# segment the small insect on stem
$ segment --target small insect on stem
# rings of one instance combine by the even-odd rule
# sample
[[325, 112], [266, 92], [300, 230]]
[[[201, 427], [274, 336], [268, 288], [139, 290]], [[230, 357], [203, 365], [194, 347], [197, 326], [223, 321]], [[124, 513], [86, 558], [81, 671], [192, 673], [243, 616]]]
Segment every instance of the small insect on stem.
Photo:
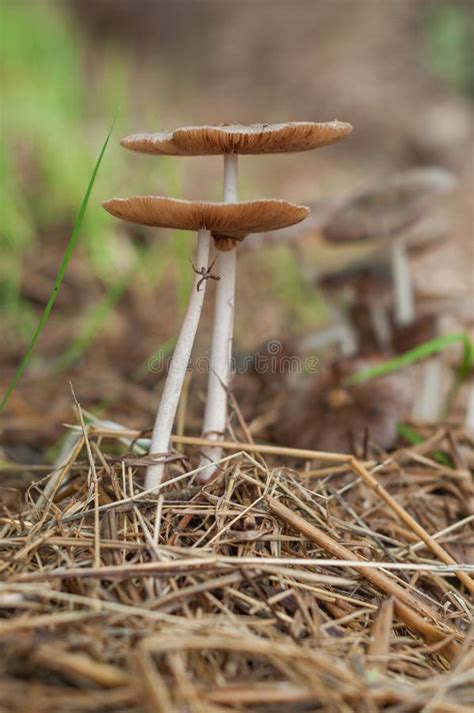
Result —
[[211, 274], [212, 269], [216, 261], [215, 258], [208, 268], [204, 267], [198, 268], [191, 262], [193, 269], [196, 274], [201, 275], [201, 279], [197, 282], [197, 291], [199, 292], [201, 287], [203, 283], [209, 279], [220, 280], [220, 276], [215, 275]]

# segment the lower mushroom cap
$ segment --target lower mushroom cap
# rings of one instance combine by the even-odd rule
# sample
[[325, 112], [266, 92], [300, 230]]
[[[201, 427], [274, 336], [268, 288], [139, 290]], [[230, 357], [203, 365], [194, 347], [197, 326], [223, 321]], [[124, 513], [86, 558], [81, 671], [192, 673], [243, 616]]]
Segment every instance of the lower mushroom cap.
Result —
[[136, 134], [124, 138], [121, 142], [124, 147], [139, 152], [166, 155], [187, 155], [252, 154], [283, 153], [308, 150], [333, 143], [343, 138], [352, 131], [352, 125], [337, 121], [317, 123], [313, 122], [292, 122], [277, 124], [260, 124], [248, 125], [234, 124], [210, 126], [182, 127], [173, 131], [145, 134]]
[[214, 231], [217, 239], [241, 240], [250, 233], [263, 232], [274, 230], [298, 223], [309, 215], [309, 208], [280, 200], [262, 200], [233, 203], [222, 203], [189, 201], [153, 196], [138, 196], [125, 199], [115, 198], [104, 202], [102, 206], [110, 213], [120, 219], [149, 226], [197, 231], [203, 229]]

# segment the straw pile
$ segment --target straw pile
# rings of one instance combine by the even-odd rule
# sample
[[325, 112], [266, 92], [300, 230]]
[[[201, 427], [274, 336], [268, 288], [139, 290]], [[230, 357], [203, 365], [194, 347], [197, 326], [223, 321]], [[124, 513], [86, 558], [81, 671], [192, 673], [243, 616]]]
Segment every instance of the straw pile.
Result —
[[[219, 477], [202, 487], [196, 483], [194, 466], [203, 439], [176, 438], [170, 478], [156, 495], [144, 492], [140, 484], [148, 457], [137, 455], [133, 440], [142, 434], [85, 425], [79, 410], [78, 439], [64, 468], [35, 479], [23, 499], [3, 488], [0, 536], [0, 692], [0, 711], [11, 713], [48, 713], [104, 711], [139, 713], [223, 713], [227, 711], [409, 712], [466, 713], [474, 703], [474, 685], [470, 597], [474, 587], [468, 552], [472, 530], [469, 469], [474, 453], [467, 435], [454, 427], [431, 429], [424, 444], [362, 461], [339, 455], [261, 448], [252, 443], [228, 444]], [[18, 465], [30, 478], [33, 470]]]

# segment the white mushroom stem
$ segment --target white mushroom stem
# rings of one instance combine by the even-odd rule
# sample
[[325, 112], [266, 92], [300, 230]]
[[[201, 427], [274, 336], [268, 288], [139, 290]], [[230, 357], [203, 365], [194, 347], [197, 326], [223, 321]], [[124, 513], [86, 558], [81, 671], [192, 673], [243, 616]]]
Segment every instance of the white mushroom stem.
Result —
[[391, 249], [391, 264], [394, 294], [395, 298], [395, 322], [400, 325], [410, 324], [415, 319], [415, 305], [413, 285], [406, 247], [403, 240], [398, 239], [393, 242]]
[[[350, 357], [355, 355], [359, 349], [358, 336], [350, 321], [347, 317], [342, 307], [329, 300], [325, 300], [324, 304], [326, 312], [334, 327], [335, 340], [339, 345], [341, 352], [344, 356]], [[330, 327], [326, 332], [330, 333]]]
[[[215, 312], [210, 355], [207, 393], [203, 427], [203, 436], [218, 441], [224, 437], [227, 423], [228, 401], [228, 389], [231, 372], [235, 293], [236, 261], [236, 247], [228, 251], [218, 253], [217, 272], [220, 278], [216, 290]], [[224, 158], [224, 202], [233, 203], [238, 201], [237, 181], [238, 169], [238, 155], [228, 153]], [[198, 476], [203, 483], [209, 480], [217, 468], [213, 464], [221, 458], [222, 449], [218, 446], [203, 449], [201, 464], [212, 463]]]
[[435, 355], [421, 365], [422, 372], [420, 393], [417, 402], [414, 415], [422, 421], [429, 423], [435, 422], [439, 420], [441, 412], [442, 396], [442, 360], [440, 355]]
[[390, 321], [385, 306], [374, 300], [369, 304], [369, 310], [372, 327], [377, 344], [380, 349], [387, 349], [391, 343], [391, 332]]
[[468, 386], [467, 403], [466, 409], [465, 424], [467, 430], [474, 433], [474, 380], [471, 376]]
[[[202, 309], [206, 288], [207, 281], [203, 275], [208, 268], [210, 241], [210, 231], [201, 229], [198, 233], [196, 263], [197, 272], [194, 278], [191, 295], [170, 365], [153, 430], [149, 455], [160, 454], [165, 455], [169, 452], [172, 429], [189, 362]], [[147, 467], [145, 486], [148, 489], [157, 487], [162, 479], [165, 465], [163, 461]]]
[[357, 336], [354, 330], [348, 322], [344, 321], [338, 325], [339, 336], [338, 339], [341, 351], [342, 354], [347, 357], [352, 357], [358, 352], [358, 341]]

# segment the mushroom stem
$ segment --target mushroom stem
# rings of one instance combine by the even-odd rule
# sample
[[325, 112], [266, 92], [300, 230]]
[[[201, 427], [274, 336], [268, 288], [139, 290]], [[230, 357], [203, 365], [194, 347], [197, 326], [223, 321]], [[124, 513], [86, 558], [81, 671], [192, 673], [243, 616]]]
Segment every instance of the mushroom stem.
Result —
[[335, 328], [334, 330], [335, 340], [338, 344], [343, 355], [349, 357], [353, 356], [357, 353], [359, 346], [357, 334], [350, 321], [347, 317], [342, 307], [329, 300], [325, 300], [324, 304], [326, 312], [332, 323]]
[[419, 402], [415, 411], [415, 416], [424, 422], [431, 423], [438, 421], [440, 417], [442, 398], [442, 360], [438, 354], [425, 362], [422, 366], [421, 388], [419, 398]]
[[225, 203], [235, 203], [238, 199], [238, 188], [237, 184], [238, 180], [238, 154], [226, 154], [224, 157], [224, 175], [223, 198]]
[[[198, 270], [195, 275], [190, 298], [170, 365], [153, 430], [149, 453], [165, 455], [169, 450], [171, 433], [192, 350], [201, 313], [206, 289], [206, 279], [202, 277], [208, 267], [210, 242], [210, 231], [202, 229], [198, 233], [196, 262]], [[145, 485], [147, 489], [157, 487], [162, 480], [165, 463], [160, 462], [147, 468]]]
[[466, 429], [470, 432], [474, 432], [474, 380], [471, 376], [468, 386], [467, 403], [466, 409], [465, 424]]
[[[210, 358], [206, 404], [203, 427], [203, 436], [216, 441], [223, 438], [226, 428], [227, 416], [228, 388], [231, 371], [234, 316], [236, 266], [236, 247], [232, 249], [218, 254], [217, 269], [220, 279], [216, 287], [215, 309]], [[224, 158], [224, 202], [233, 203], [238, 201], [237, 183], [238, 169], [238, 156], [234, 154], [226, 154]], [[220, 446], [203, 449], [202, 465], [209, 463], [213, 464], [220, 459], [222, 452]], [[211, 465], [200, 473], [199, 479], [204, 482], [210, 479], [216, 470], [216, 465]]]
[[344, 356], [351, 357], [357, 353], [358, 349], [358, 342], [356, 334], [350, 325], [345, 321], [339, 325], [339, 343], [341, 352]]
[[411, 323], [415, 317], [414, 293], [407, 252], [406, 247], [403, 240], [395, 240], [391, 248], [391, 263], [393, 284], [395, 296], [395, 322], [400, 325]]
[[389, 318], [385, 306], [380, 304], [376, 300], [369, 305], [370, 317], [373, 331], [377, 345], [380, 349], [385, 350], [391, 346], [391, 331]]

